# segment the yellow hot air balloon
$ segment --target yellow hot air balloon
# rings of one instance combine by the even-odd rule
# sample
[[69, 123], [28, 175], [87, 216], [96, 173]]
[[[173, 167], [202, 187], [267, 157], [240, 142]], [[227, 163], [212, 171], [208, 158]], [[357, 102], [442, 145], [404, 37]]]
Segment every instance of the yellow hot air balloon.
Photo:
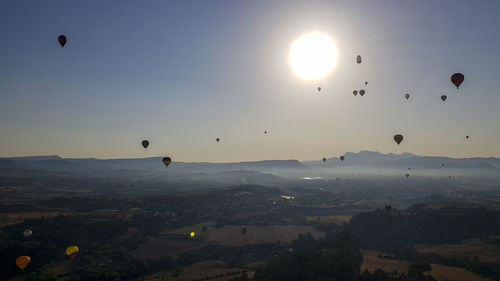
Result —
[[66, 251], [66, 255], [70, 257], [70, 258], [74, 258], [77, 254], [79, 251], [79, 250], [78, 246], [70, 246], [68, 247], [67, 247]]
[[22, 270], [24, 270], [30, 262], [31, 260], [32, 259], [28, 256], [21, 256], [16, 259], [16, 265]]
[[195, 237], [195, 232], [191, 232], [190, 235], [191, 237]]

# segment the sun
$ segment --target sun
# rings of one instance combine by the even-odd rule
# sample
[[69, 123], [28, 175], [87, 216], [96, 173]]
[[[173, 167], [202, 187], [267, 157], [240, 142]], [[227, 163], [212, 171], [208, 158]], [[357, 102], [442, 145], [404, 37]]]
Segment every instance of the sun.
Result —
[[332, 71], [336, 63], [337, 55], [337, 51], [333, 39], [326, 33], [317, 31], [304, 34], [292, 43], [289, 55], [289, 61], [294, 72], [303, 79], [308, 80], [318, 80], [324, 77]]

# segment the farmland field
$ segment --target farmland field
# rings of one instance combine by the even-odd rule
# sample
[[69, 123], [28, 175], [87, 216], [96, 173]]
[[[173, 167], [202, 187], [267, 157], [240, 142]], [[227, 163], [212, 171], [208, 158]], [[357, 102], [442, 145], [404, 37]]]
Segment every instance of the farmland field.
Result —
[[449, 266], [435, 264], [431, 264], [432, 270], [424, 273], [431, 275], [439, 281], [447, 281], [445, 280], [454, 281], [493, 281], [490, 279], [481, 277], [465, 269]]
[[459, 244], [444, 244], [435, 246], [423, 245], [418, 245], [416, 248], [418, 252], [423, 253], [427, 253], [432, 252], [437, 253], [443, 256], [456, 257], [472, 257], [477, 256], [481, 262], [495, 263], [500, 261], [500, 247], [495, 245], [486, 243], [478, 239], [470, 239], [466, 240]]

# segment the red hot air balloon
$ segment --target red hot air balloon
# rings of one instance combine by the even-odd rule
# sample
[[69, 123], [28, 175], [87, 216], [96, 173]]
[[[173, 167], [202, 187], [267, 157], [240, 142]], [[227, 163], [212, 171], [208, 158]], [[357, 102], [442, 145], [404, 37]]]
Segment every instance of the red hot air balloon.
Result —
[[67, 39], [65, 35], [61, 35], [58, 37], [58, 41], [62, 48], [63, 47], [64, 47], [67, 42]]
[[399, 145], [403, 140], [403, 136], [400, 134], [398, 134], [393, 137], [395, 142]]
[[353, 94], [355, 97], [358, 93], [358, 91], [356, 90], [355, 91], [354, 89]]
[[447, 96], [446, 95], [442, 95], [441, 98], [442, 101], [444, 102], [447, 98]]
[[464, 75], [461, 73], [456, 73], [451, 76], [451, 81], [457, 88], [458, 89], [461, 84], [464, 80]]

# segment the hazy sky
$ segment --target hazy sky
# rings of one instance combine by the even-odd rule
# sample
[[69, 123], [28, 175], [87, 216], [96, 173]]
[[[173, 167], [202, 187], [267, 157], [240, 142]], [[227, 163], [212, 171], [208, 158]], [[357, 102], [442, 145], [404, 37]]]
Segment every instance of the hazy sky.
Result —
[[[456, 157], [493, 156], [500, 157], [500, 94], [498, 87], [500, 76], [500, 1], [403, 1], [289, 1], [214, 1], [37, 1], [0, 1], [0, 156], [41, 155], [57, 154], [66, 157], [122, 158], [168, 155], [178, 161], [233, 161], [275, 159], [309, 160], [340, 155], [347, 151], [372, 150], [397, 153], [408, 152], [424, 155], [440, 155]], [[291, 43], [299, 36], [310, 31], [322, 31], [331, 35], [337, 45], [338, 59], [335, 69], [325, 78], [318, 82], [303, 81], [292, 72], [287, 58]], [[458, 91], [449, 81], [453, 72], [463, 72], [465, 81]], [[62, 50], [56, 39], [60, 33], [68, 35], [68, 43]], [[399, 148], [391, 138], [399, 132], [406, 137]], [[366, 88], [365, 97], [352, 96], [352, 90]], [[151, 145], [145, 152], [140, 145], [142, 138], [150, 139]], [[354, 63], [358, 53], [364, 58], [361, 65]], [[443, 93], [449, 97], [444, 103], [439, 99]], [[407, 91], [411, 96], [407, 102], [403, 96]], [[317, 86], [323, 87], [320, 93], [315, 90]]]

